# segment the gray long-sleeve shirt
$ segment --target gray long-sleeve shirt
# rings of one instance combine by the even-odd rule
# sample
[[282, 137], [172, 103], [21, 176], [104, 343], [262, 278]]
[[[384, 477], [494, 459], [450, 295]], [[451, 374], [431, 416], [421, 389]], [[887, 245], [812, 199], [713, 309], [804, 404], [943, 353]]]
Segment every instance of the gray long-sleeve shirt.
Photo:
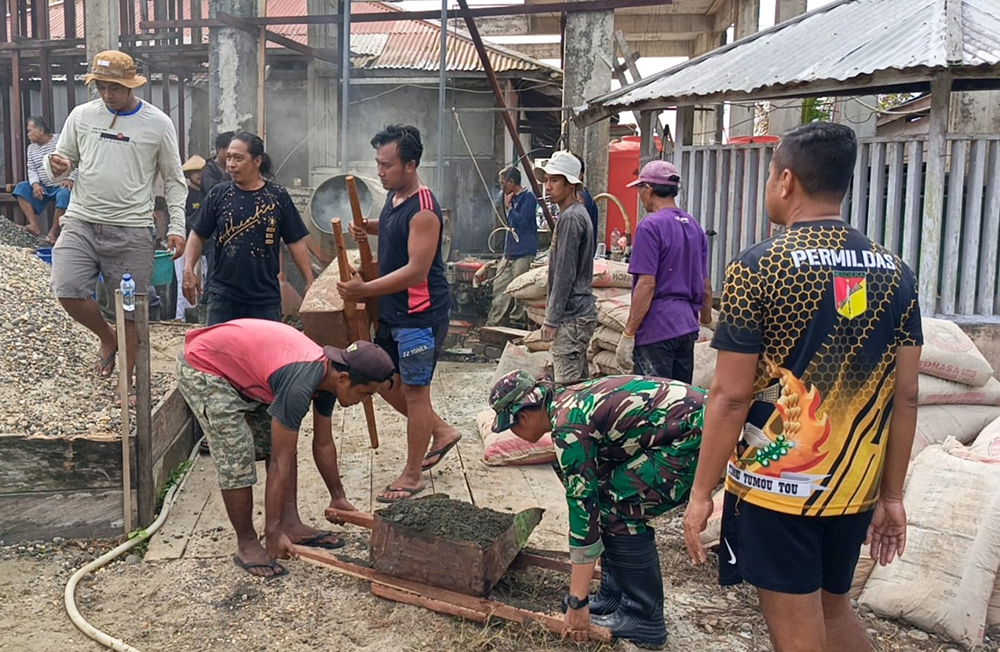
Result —
[[574, 203], [561, 212], [557, 220], [549, 259], [545, 325], [557, 327], [566, 321], [573, 319], [596, 317], [596, 305], [592, 287], [593, 279], [593, 262], [596, 249], [589, 215], [582, 203]]

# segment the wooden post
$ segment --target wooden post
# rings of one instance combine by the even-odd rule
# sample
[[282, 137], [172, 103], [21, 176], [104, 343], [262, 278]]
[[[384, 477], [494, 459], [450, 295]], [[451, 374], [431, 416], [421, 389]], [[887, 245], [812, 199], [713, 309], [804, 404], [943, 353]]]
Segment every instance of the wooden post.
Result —
[[136, 422], [136, 470], [138, 526], [146, 527], [155, 520], [156, 495], [153, 465], [151, 371], [148, 293], [136, 293], [135, 325], [137, 340], [135, 356]]
[[48, 124], [54, 129], [54, 112], [52, 72], [49, 49], [43, 46], [39, 52], [40, 82], [41, 108], [42, 115]]
[[[947, 139], [950, 105], [951, 74], [940, 73], [931, 81], [931, 106], [928, 138], [923, 217], [921, 224], [922, 237], [920, 245], [919, 276], [919, 290], [921, 311], [924, 316], [935, 316], [938, 306], [938, 274], [940, 267], [944, 219], [944, 202], [946, 171]], [[948, 261], [953, 265], [957, 261]]]
[[177, 107], [178, 143], [179, 152], [182, 161], [187, 159], [186, 148], [186, 121], [185, 90], [186, 84], [185, 73], [179, 73], [177, 76], [178, 109]]
[[[378, 278], [378, 268], [373, 258], [368, 238], [366, 237], [358, 241], [361, 264], [361, 276], [366, 281], [371, 281]], [[347, 175], [346, 180], [352, 212], [353, 223], [363, 229], [364, 220], [354, 175]], [[366, 305], [370, 323], [378, 325], [378, 301], [367, 301]]]
[[[358, 313], [356, 303], [349, 301], [344, 301], [344, 311], [349, 331], [349, 339], [366, 341], [370, 339], [369, 331], [364, 311]], [[341, 222], [340, 218], [334, 218], [331, 223], [335, 241], [340, 277], [343, 282], [351, 279], [352, 274], [344, 242]], [[379, 444], [372, 400], [370, 396], [362, 401], [369, 435], [371, 448], [377, 449]]]
[[[128, 368], [128, 360], [126, 346], [122, 345], [118, 351], [119, 379], [119, 390], [121, 402], [121, 413], [122, 429], [121, 433], [122, 447], [122, 474], [124, 529], [126, 535], [133, 531], [132, 499], [131, 482], [131, 463], [130, 440], [131, 433], [128, 394], [129, 379]], [[123, 344], [127, 341], [122, 293], [120, 289], [115, 289], [117, 334], [119, 343]]]
[[[12, 113], [13, 147], [13, 169], [14, 177], [18, 179], [26, 179], [25, 152], [24, 142], [25, 126], [23, 116], [21, 73], [21, 56], [19, 50], [14, 50], [12, 58]], [[15, 19], [14, 24], [18, 23]]]
[[63, 66], [66, 72], [66, 84], [67, 110], [67, 116], [76, 107], [76, 86], [75, 82], [76, 62], [75, 58], [65, 59]]

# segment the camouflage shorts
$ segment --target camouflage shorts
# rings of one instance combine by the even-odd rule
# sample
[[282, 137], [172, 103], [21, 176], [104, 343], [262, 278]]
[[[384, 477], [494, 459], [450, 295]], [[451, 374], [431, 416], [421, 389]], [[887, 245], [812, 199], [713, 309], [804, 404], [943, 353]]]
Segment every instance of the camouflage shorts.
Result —
[[255, 462], [270, 456], [271, 441], [270, 416], [267, 412], [268, 405], [246, 400], [224, 378], [192, 369], [180, 355], [177, 364], [177, 376], [178, 388], [204, 431], [219, 478], [219, 485], [222, 490], [232, 490], [253, 486], [257, 479]]

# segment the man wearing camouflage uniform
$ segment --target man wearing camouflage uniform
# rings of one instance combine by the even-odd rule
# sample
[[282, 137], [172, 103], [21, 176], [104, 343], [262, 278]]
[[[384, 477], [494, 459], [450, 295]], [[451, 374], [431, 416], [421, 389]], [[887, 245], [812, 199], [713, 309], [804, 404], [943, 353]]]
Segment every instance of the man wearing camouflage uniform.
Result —
[[[508, 429], [522, 439], [533, 443], [551, 431], [568, 503], [570, 559], [573, 564], [569, 595], [565, 599], [567, 627], [575, 638], [585, 638], [591, 613], [594, 624], [610, 628], [614, 637], [627, 639], [645, 647], [659, 648], [665, 644], [667, 634], [663, 616], [663, 591], [659, 560], [652, 529], [647, 522], [685, 501], [692, 486], [701, 438], [705, 393], [682, 382], [634, 376], [607, 377], [559, 389], [520, 370], [507, 373], [490, 391], [490, 405], [498, 413], [492, 429], [498, 432]], [[602, 562], [600, 593], [588, 599], [587, 592], [597, 558]]]

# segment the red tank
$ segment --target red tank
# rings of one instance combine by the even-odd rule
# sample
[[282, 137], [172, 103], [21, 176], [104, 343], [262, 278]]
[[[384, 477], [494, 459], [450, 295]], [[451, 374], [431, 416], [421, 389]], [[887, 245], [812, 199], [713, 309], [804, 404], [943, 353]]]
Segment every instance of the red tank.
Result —
[[[619, 199], [629, 212], [631, 221], [631, 230], [635, 229], [637, 216], [643, 211], [638, 205], [638, 195], [636, 189], [625, 187], [638, 177], [639, 170], [641, 137], [637, 136], [625, 136], [620, 141], [611, 143], [609, 147], [609, 169], [608, 192]], [[607, 227], [605, 239], [607, 250], [611, 251], [611, 235], [616, 227], [623, 236], [626, 232], [624, 219], [617, 205], [612, 201], [605, 202], [607, 207]], [[660, 139], [656, 138], [657, 152], [660, 147]]]

